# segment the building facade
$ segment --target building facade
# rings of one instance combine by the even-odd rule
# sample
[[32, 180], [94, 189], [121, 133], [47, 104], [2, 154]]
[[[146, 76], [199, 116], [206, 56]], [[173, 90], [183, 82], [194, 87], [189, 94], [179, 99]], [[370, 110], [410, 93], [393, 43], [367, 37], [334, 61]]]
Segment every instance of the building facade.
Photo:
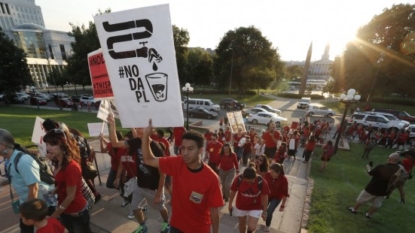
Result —
[[27, 56], [27, 62], [33, 81], [37, 87], [46, 87], [52, 83], [48, 83], [46, 79], [47, 75], [54, 67], [60, 70], [67, 65], [66, 61], [72, 52], [71, 42], [74, 42], [74, 38], [70, 36], [65, 32], [53, 30], [49, 30], [45, 28], [42, 14], [40, 6], [36, 5], [34, 0], [0, 0], [0, 26], [7, 36], [14, 41], [19, 48], [23, 49]]

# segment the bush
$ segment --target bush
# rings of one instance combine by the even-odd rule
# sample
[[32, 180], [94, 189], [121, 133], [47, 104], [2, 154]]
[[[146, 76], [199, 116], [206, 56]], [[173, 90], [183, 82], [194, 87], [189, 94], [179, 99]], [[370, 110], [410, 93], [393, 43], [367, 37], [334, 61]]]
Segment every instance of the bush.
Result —
[[391, 99], [377, 98], [373, 98], [373, 102], [382, 103], [393, 104], [409, 106], [413, 106], [415, 105], [415, 101], [410, 99]]
[[[229, 91], [227, 90], [197, 90], [192, 93], [194, 94], [221, 94], [225, 95], [229, 94]], [[256, 92], [252, 90], [247, 90], [249, 91], [244, 91], [245, 95], [256, 95]], [[231, 95], [237, 95], [240, 93], [236, 90], [231, 90]], [[185, 93], [184, 91], [183, 93]]]
[[316, 94], [308, 95], [302, 95], [290, 93], [280, 93], [276, 95], [280, 97], [286, 98], [301, 99], [303, 97], [309, 97], [314, 100], [323, 99], [324, 99], [324, 96], [320, 95], [314, 95]]

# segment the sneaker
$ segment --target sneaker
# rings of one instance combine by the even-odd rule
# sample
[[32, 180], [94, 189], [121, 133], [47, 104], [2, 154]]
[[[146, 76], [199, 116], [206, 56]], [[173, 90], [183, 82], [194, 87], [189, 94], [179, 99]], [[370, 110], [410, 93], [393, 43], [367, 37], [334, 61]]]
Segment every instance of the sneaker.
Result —
[[135, 231], [132, 232], [135, 233], [147, 233], [148, 231], [148, 230], [147, 226], [143, 225], [145, 226], [140, 225]]
[[356, 214], [357, 213], [356, 209], [355, 211], [353, 207], [349, 207], [348, 209], [351, 213]]
[[135, 217], [134, 213], [131, 209], [130, 212], [128, 216], [128, 219], [134, 219]]
[[122, 204], [121, 203], [121, 207], [124, 207], [128, 205], [129, 204], [128, 200], [124, 200]]
[[371, 219], [373, 217], [367, 213], [366, 212], [365, 217]]
[[94, 201], [95, 205], [100, 199], [101, 201], [102, 196], [99, 194], [95, 196], [95, 203]]
[[161, 232], [159, 233], [168, 233], [170, 228], [170, 225], [168, 223], [164, 222], [162, 225]]
[[269, 232], [270, 230], [271, 229], [267, 226], [265, 226], [264, 231], [265, 232]]

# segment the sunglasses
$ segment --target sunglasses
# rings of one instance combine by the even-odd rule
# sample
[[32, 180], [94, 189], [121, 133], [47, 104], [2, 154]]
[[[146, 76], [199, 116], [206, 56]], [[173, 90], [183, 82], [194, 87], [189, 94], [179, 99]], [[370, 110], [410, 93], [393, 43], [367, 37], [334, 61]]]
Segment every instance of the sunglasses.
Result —
[[53, 132], [54, 133], [58, 133], [56, 134], [62, 133], [64, 137], [66, 142], [68, 141], [64, 130], [57, 128], [53, 129], [52, 129], [48, 131], [48, 133]]

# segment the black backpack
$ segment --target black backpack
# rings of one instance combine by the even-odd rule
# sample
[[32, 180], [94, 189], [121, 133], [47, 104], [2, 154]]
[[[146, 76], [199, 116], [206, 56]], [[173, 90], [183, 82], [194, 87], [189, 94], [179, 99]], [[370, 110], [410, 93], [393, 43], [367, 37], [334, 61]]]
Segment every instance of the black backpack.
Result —
[[[257, 176], [258, 180], [258, 183], [257, 183], [260, 194], [262, 191], [263, 180], [262, 176]], [[237, 188], [239, 191], [239, 188], [243, 178], [243, 177], [242, 173], [241, 175], [238, 175]]]
[[73, 136], [77, 142], [78, 148], [79, 148], [80, 156], [82, 159], [86, 159], [89, 158], [91, 151], [90, 152], [90, 147], [86, 139], [80, 136], [74, 135], [73, 133]]
[[[50, 185], [55, 183], [55, 181], [52, 170], [48, 162], [46, 157], [42, 157], [35, 155], [31, 153], [26, 153], [26, 154], [30, 156], [36, 161], [39, 166], [39, 168], [40, 180], [44, 182], [45, 183]], [[21, 158], [25, 153], [21, 152], [19, 151], [15, 158], [14, 163], [15, 169], [18, 174], [20, 174], [18, 168], [17, 170], [17, 165], [19, 161]]]

